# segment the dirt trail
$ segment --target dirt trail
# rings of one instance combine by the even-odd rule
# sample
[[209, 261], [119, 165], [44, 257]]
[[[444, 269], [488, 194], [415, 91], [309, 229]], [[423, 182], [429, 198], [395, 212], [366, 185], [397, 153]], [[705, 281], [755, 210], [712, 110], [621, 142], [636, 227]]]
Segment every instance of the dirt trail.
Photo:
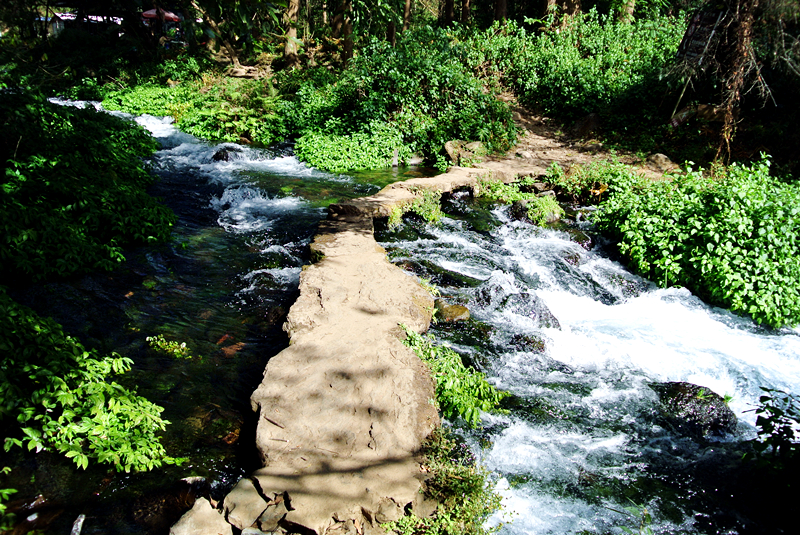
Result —
[[[421, 188], [444, 192], [476, 186], [479, 177], [491, 176], [509, 183], [518, 175], [543, 174], [554, 161], [565, 167], [607, 157], [596, 143], [582, 144], [582, 150], [555, 132], [555, 126], [518, 108], [514, 117], [525, 132], [516, 149], [471, 168], [453, 167], [444, 175], [392, 184], [373, 196], [332, 205], [311, 247], [316, 263], [304, 269], [300, 279], [300, 297], [291, 308], [285, 325], [292, 345], [269, 361], [261, 384], [251, 397], [253, 409], [258, 412], [257, 445], [265, 466], [239, 482], [223, 502], [222, 516], [214, 511], [208, 501], [202, 500], [170, 531], [176, 534], [230, 533], [230, 525], [242, 530], [253, 527], [264, 532], [381, 534], [380, 523], [400, 518], [409, 507], [421, 516], [433, 512], [418, 490], [427, 473], [416, 455], [422, 442], [439, 421], [433, 403], [434, 387], [425, 365], [399, 341], [401, 323], [421, 332], [428, 328], [434, 301], [413, 276], [391, 264], [373, 235], [373, 217], [384, 217], [413, 200]], [[652, 169], [644, 170], [650, 176], [661, 176]]]

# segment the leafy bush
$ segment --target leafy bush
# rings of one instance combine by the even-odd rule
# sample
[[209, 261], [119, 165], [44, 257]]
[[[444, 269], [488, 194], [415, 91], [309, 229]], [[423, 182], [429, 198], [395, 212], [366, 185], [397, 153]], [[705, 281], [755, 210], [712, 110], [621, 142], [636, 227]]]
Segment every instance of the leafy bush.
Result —
[[158, 83], [149, 83], [117, 91], [108, 92], [102, 105], [107, 109], [124, 111], [130, 113], [173, 117], [181, 130], [204, 139], [227, 142], [239, 142], [242, 138], [266, 146], [285, 139], [288, 134], [282, 117], [276, 113], [280, 99], [269, 81], [223, 78], [206, 72], [202, 77], [172, 86], [165, 86]]
[[483, 528], [486, 519], [501, 507], [501, 497], [491, 489], [487, 470], [476, 465], [476, 460], [466, 445], [450, 438], [447, 431], [437, 427], [423, 446], [424, 463], [430, 475], [424, 482], [424, 492], [426, 496], [437, 501], [439, 506], [431, 518], [421, 518], [411, 515], [404, 516], [400, 520], [382, 525], [387, 531], [405, 535], [425, 534], [430, 535], [481, 535], [498, 531], [499, 527], [492, 529]]
[[612, 123], [621, 126], [633, 116], [638, 121], [651, 121], [659, 100], [652, 95], [664, 93], [665, 83], [661, 76], [665, 67], [674, 56], [686, 27], [683, 19], [657, 16], [627, 24], [619, 23], [611, 16], [600, 15], [594, 9], [567, 19], [557, 19], [552, 15], [544, 21], [545, 27], [534, 32], [511, 22], [503, 26], [495, 26], [471, 38], [466, 54], [476, 71], [486, 76], [494, 76], [513, 89], [523, 103], [540, 107], [547, 113], [567, 120], [598, 111]]
[[[402, 160], [413, 152], [419, 152], [432, 161], [442, 151], [445, 141], [459, 139], [482, 141], [489, 150], [505, 150], [515, 141], [516, 131], [507, 105], [488, 92], [463, 62], [459, 44], [453, 42], [453, 36], [441, 30], [425, 28], [405, 33], [394, 48], [381, 39], [370, 42], [339, 76], [333, 79], [312, 70], [307, 81], [292, 81], [288, 85], [297, 87], [294, 98], [287, 102], [284, 112], [290, 129], [302, 139], [310, 134], [314, 140], [329, 140], [318, 145], [307, 142], [302, 147], [303, 157], [332, 167], [339, 156], [339, 145], [333, 141], [343, 140], [348, 152], [345, 161], [370, 163], [373, 168], [384, 167], [390, 163], [392, 154], [384, 152], [381, 158], [373, 158], [374, 147], [365, 144], [365, 156], [354, 155], [346, 138], [354, 139], [359, 134], [382, 137], [385, 132], [395, 132], [401, 135], [392, 148], [398, 149]], [[376, 129], [375, 125], [388, 125], [384, 130]], [[335, 166], [342, 171], [346, 165]]]
[[476, 426], [480, 420], [480, 412], [500, 411], [498, 407], [500, 402], [506, 395], [487, 382], [483, 374], [465, 367], [460, 356], [448, 347], [435, 345], [432, 338], [425, 337], [403, 326], [406, 336], [405, 345], [411, 348], [429, 367], [436, 384], [436, 397], [443, 415], [447, 418], [453, 419], [461, 417], [470, 425]]
[[615, 190], [602, 206], [597, 218], [597, 228], [610, 234], [618, 243], [619, 249], [633, 269], [664, 286], [677, 285], [685, 286], [707, 301], [723, 306], [741, 314], [749, 314], [755, 321], [775, 328], [800, 323], [800, 265], [796, 260], [800, 254], [800, 184], [769, 176], [770, 161], [766, 157], [751, 166], [735, 164], [708, 179], [699, 170], [666, 181], [650, 183], [638, 192], [633, 188]]
[[79, 109], [51, 104], [39, 96], [7, 92], [0, 95], [0, 114], [3, 118], [0, 134], [0, 160], [6, 164], [0, 192], [0, 271], [8, 280], [23, 277], [38, 281], [52, 275], [67, 275], [95, 269], [111, 269], [123, 259], [122, 246], [129, 243], [143, 243], [167, 239], [175, 218], [172, 212], [146, 193], [146, 189], [154, 180], [141, 159], [155, 151], [157, 143], [137, 125], [91, 109]]
[[86, 349], [75, 339], [64, 334], [60, 326], [51, 320], [39, 317], [33, 311], [14, 302], [0, 286], [0, 350], [3, 354], [0, 364], [0, 419], [6, 432], [4, 448], [8, 451], [12, 446], [24, 446], [31, 450], [53, 449], [72, 459], [80, 467], [86, 468], [90, 459], [112, 465], [119, 471], [146, 470], [176, 461], [167, 455], [156, 435], [169, 423], [159, 417], [163, 409], [109, 379], [128, 370], [133, 362], [116, 354], [104, 357]]

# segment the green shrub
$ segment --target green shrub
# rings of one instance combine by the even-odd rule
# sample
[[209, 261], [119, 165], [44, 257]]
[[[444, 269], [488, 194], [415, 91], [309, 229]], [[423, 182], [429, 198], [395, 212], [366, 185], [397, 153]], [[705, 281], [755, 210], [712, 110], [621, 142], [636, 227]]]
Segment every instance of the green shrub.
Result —
[[79, 467], [86, 468], [90, 459], [113, 466], [119, 471], [146, 470], [177, 461], [167, 456], [156, 435], [169, 423], [159, 417], [163, 409], [109, 379], [115, 375], [129, 371], [132, 361], [115, 354], [104, 357], [86, 349], [75, 339], [64, 334], [60, 326], [51, 320], [39, 317], [31, 310], [16, 303], [8, 297], [4, 288], [0, 287], [0, 349], [4, 357], [0, 360], [0, 419], [5, 430], [5, 451], [15, 446], [23, 446], [30, 450], [55, 450], [74, 460]]
[[394, 127], [386, 123], [372, 123], [367, 131], [354, 133], [349, 135], [327, 134], [317, 131], [309, 131], [297, 139], [294, 148], [296, 155], [302, 160], [312, 166], [329, 172], [342, 173], [356, 169], [376, 169], [391, 166], [395, 157], [400, 161], [407, 161], [411, 154], [407, 146], [403, 145], [402, 134]]
[[429, 476], [424, 483], [423, 491], [427, 497], [437, 501], [439, 506], [431, 518], [421, 518], [410, 514], [397, 521], [381, 525], [385, 530], [403, 535], [481, 535], [498, 531], [499, 527], [492, 529], [485, 529], [484, 524], [488, 517], [501, 507], [501, 498], [491, 487], [488, 471], [477, 465], [474, 457], [466, 446], [453, 440], [445, 429], [437, 428], [424, 444], [421, 452], [424, 457], [424, 464], [428, 470]]
[[264, 146], [283, 140], [289, 135], [283, 119], [276, 111], [279, 107], [279, 96], [269, 81], [233, 79], [207, 74], [200, 78], [169, 87], [154, 82], [107, 93], [103, 106], [109, 110], [118, 110], [134, 114], [147, 114], [173, 117], [178, 128], [200, 138], [221, 142], [238, 142], [243, 138]]
[[795, 395], [777, 390], [762, 387], [763, 394], [759, 399], [759, 406], [754, 410], [757, 415], [756, 426], [758, 430], [758, 438], [753, 441], [754, 447], [760, 459], [773, 468], [778, 469], [791, 468], [797, 470], [800, 457], [800, 440], [796, 433], [800, 422], [800, 399]]
[[337, 169], [345, 169], [350, 161], [360, 164], [369, 163], [372, 168], [385, 167], [391, 159], [384, 156], [378, 160], [372, 156], [374, 142], [364, 146], [365, 156], [355, 155], [347, 138], [354, 139], [358, 134], [382, 135], [374, 126], [388, 124], [387, 129], [402, 136], [394, 148], [400, 149], [401, 161], [413, 152], [418, 152], [433, 162], [447, 140], [458, 139], [482, 141], [490, 151], [507, 149], [516, 140], [516, 132], [508, 106], [490, 93], [463, 62], [459, 44], [454, 42], [454, 36], [441, 30], [425, 28], [405, 33], [394, 48], [383, 40], [372, 40], [336, 79], [311, 71], [308, 80], [301, 82], [293, 80], [286, 86], [297, 87], [294, 97], [288, 101], [283, 111], [289, 128], [302, 139], [311, 134], [315, 140], [325, 140], [317, 151], [316, 145], [306, 142], [302, 150], [303, 157], [316, 161], [328, 162], [336, 159], [336, 142], [342, 142], [347, 155]]
[[459, 355], [448, 347], [435, 345], [432, 338], [425, 337], [403, 326], [406, 336], [404, 343], [414, 351], [429, 367], [436, 384], [436, 397], [443, 415], [448, 419], [463, 418], [470, 426], [476, 426], [480, 420], [480, 412], [500, 412], [499, 403], [506, 395], [487, 382], [483, 374], [465, 367]]
[[627, 24], [619, 23], [611, 16], [600, 15], [593, 9], [567, 19], [557, 19], [552, 15], [544, 21], [544, 28], [533, 32], [511, 22], [503, 26], [494, 26], [485, 32], [470, 38], [470, 46], [466, 50], [467, 60], [479, 73], [497, 78], [513, 89], [523, 103], [541, 108], [544, 112], [566, 120], [599, 111], [608, 123], [621, 127], [631, 120], [651, 122], [660, 100], [653, 95], [663, 95], [668, 86], [661, 75], [674, 56], [686, 26], [683, 18], [657, 16]]
[[776, 328], [800, 323], [800, 265], [796, 260], [800, 254], [800, 184], [769, 176], [770, 160], [765, 158], [750, 166], [734, 164], [713, 178], [704, 177], [701, 171], [690, 172], [671, 181], [654, 182], [641, 189], [629, 188], [613, 192], [597, 215], [598, 229], [607, 233], [618, 242], [618, 248], [633, 269], [663, 286], [682, 285], [709, 302], [723, 306], [737, 313], [750, 315], [754, 321]]
[[157, 142], [137, 125], [91, 109], [79, 109], [51, 104], [40, 96], [7, 93], [0, 95], [0, 116], [4, 117], [0, 134], [0, 160], [6, 164], [0, 191], [0, 271], [8, 280], [22, 277], [39, 281], [52, 275], [67, 275], [97, 269], [111, 269], [123, 259], [121, 246], [132, 243], [145, 243], [166, 239], [170, 233], [175, 215], [145, 191], [155, 181], [141, 160], [156, 150]]

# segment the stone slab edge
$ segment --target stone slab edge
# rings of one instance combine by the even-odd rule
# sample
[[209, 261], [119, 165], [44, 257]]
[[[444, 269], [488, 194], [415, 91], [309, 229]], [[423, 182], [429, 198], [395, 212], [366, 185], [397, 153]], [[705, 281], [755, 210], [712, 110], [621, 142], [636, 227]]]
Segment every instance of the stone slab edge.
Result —
[[425, 365], [399, 341], [401, 323], [421, 333], [429, 327], [434, 301], [413, 276], [391, 264], [373, 234], [372, 218], [387, 217], [396, 206], [407, 207], [420, 190], [437, 190], [443, 193], [466, 188], [475, 191], [481, 177], [511, 182], [520, 174], [543, 174], [544, 170], [488, 164], [483, 168], [451, 168], [448, 173], [430, 178], [419, 178], [391, 184], [375, 195], [329, 206], [328, 220], [323, 222], [310, 248], [317, 262], [304, 268], [300, 278], [300, 296], [290, 309], [284, 328], [290, 336], [290, 347], [269, 360], [262, 382], [251, 397], [251, 406], [259, 415], [255, 439], [264, 467], [240, 481], [224, 500], [222, 516], [239, 530], [262, 529], [271, 531], [322, 534], [344, 532], [355, 526], [360, 533], [382, 533], [378, 524], [399, 518], [406, 508], [430, 508], [419, 491], [426, 474], [417, 455], [422, 442], [440, 422], [433, 402], [434, 384]]

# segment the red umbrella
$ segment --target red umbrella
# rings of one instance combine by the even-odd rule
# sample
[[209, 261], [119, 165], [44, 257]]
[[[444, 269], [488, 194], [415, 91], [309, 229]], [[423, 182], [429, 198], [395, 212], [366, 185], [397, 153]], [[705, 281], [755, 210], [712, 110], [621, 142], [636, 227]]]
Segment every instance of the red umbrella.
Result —
[[[159, 9], [159, 10], [165, 21], [177, 22], [181, 20], [177, 15], [171, 12]], [[159, 18], [159, 14], [158, 14], [156, 9], [152, 9], [142, 13], [143, 18], [155, 19]]]

